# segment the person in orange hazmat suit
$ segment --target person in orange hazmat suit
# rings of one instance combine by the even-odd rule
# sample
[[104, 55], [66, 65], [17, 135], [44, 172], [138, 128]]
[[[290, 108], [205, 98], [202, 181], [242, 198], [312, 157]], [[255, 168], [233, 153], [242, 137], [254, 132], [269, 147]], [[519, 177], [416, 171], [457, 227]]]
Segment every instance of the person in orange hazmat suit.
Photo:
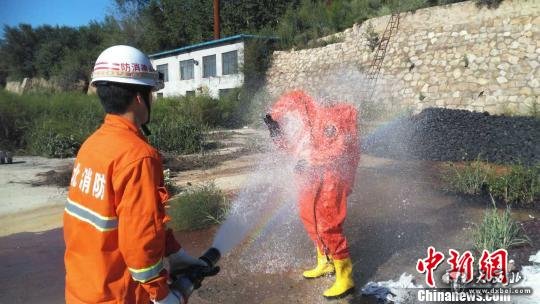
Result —
[[354, 183], [355, 174], [359, 159], [359, 147], [357, 125], [357, 110], [350, 104], [325, 101], [319, 104], [303, 91], [293, 91], [285, 94], [278, 99], [264, 119], [277, 146], [291, 154], [298, 162], [295, 169], [297, 181], [299, 185], [299, 205], [300, 217], [308, 234], [315, 244], [317, 251], [317, 264], [315, 268], [304, 272], [303, 277], [311, 279], [334, 273], [336, 277], [335, 283], [322, 294], [329, 299], [342, 297], [354, 291], [354, 282], [352, 276], [352, 262], [349, 256], [349, 248], [342, 228], [346, 215], [347, 196], [351, 193]]

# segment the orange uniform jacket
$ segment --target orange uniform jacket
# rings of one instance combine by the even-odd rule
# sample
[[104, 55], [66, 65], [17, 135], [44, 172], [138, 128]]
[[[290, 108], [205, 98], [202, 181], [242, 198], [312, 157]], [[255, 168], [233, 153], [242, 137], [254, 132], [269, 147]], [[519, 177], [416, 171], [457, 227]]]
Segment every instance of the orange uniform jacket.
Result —
[[64, 235], [66, 247], [65, 257], [66, 277], [66, 303], [149, 303], [151, 299], [162, 299], [168, 294], [167, 273], [163, 266], [164, 257], [179, 250], [180, 246], [165, 225], [166, 217], [163, 203], [169, 198], [163, 184], [161, 160], [157, 151], [148, 144], [135, 125], [126, 119], [116, 115], [106, 115], [104, 124], [84, 142], [76, 158], [64, 215]]

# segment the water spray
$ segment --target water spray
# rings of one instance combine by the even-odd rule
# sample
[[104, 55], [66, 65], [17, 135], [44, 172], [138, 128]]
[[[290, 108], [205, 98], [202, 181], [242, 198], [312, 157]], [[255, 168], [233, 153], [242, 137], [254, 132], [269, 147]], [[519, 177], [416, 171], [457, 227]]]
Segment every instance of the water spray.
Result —
[[[297, 215], [298, 189], [296, 183], [290, 182], [296, 179], [295, 167], [305, 158], [314, 127], [312, 117], [307, 115], [310, 111], [309, 101], [302, 99], [298, 100], [297, 107], [298, 112], [306, 114], [306, 121], [299, 119], [294, 115], [287, 116], [282, 125], [277, 123], [278, 117], [273, 117], [268, 101], [275, 102], [275, 98], [269, 98], [261, 102], [267, 106], [262, 118], [270, 130], [270, 140], [265, 141], [270, 152], [258, 159], [257, 165], [231, 204], [228, 214], [216, 233], [212, 246], [218, 249], [221, 254], [225, 255], [238, 246], [242, 246], [239, 259], [244, 259], [249, 267], [248, 271], [261, 270], [270, 273], [281, 271], [300, 264], [303, 260], [301, 245], [309, 241], [306, 235], [297, 233], [302, 227]], [[341, 70], [333, 72], [322, 84], [309, 87], [306, 91], [317, 100], [325, 98], [351, 104], [358, 109], [362, 87], [358, 85], [365, 82], [366, 78], [363, 74], [355, 70], [342, 76]], [[286, 142], [294, 142], [295, 153], [284, 153], [273, 144], [271, 139], [280, 136], [286, 136]], [[300, 129], [303, 123], [309, 131], [299, 136], [295, 131]], [[275, 248], [280, 248], [280, 253]]]

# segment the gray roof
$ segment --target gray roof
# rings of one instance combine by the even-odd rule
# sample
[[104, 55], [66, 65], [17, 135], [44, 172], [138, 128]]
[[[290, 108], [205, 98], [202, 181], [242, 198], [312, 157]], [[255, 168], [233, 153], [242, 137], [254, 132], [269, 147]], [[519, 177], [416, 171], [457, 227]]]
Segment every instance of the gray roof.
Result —
[[182, 47], [175, 49], [160, 52], [148, 55], [150, 58], [154, 59], [171, 56], [196, 50], [214, 47], [219, 45], [230, 44], [238, 41], [242, 41], [248, 39], [262, 39], [277, 40], [277, 37], [273, 37], [253, 35], [240, 34], [223, 38], [200, 43]]

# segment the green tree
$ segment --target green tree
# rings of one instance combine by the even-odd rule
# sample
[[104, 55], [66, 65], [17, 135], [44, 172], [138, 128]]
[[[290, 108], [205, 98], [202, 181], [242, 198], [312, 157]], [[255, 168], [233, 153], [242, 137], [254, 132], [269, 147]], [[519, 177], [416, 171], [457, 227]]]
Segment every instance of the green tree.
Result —
[[5, 57], [1, 59], [7, 66], [9, 77], [15, 79], [20, 79], [24, 77], [31, 77], [35, 76], [36, 72], [33, 62], [38, 40], [36, 35], [32, 28], [32, 26], [28, 24], [20, 24], [19, 26], [15, 27], [4, 25], [4, 39], [2, 42], [2, 53]]
[[37, 38], [36, 48], [33, 60], [33, 64], [35, 69], [35, 76], [43, 77], [43, 78], [48, 79], [52, 76], [52, 72], [58, 68], [66, 54], [68, 50], [78, 48], [79, 33], [77, 29], [68, 27], [53, 27], [49, 25], [44, 25], [34, 29], [35, 35]]
[[28, 25], [20, 25], [16, 27], [4, 26], [4, 33], [5, 39], [0, 42], [0, 77], [8, 77], [19, 80], [24, 77], [39, 77], [56, 80], [64, 90], [76, 88], [75, 83], [81, 80], [88, 83], [93, 63], [100, 52], [109, 45], [117, 44], [122, 36], [117, 25], [112, 19], [108, 18], [104, 23], [92, 22], [87, 25], [76, 28], [63, 26], [63, 27], [46, 25], [33, 28]]
[[[2, 87], [6, 85], [8, 74], [9, 68], [6, 61], [0, 59], [0, 87]], [[0, 58], [5, 58], [6, 55], [4, 50], [2, 47], [2, 46], [4, 43], [3, 39], [0, 39]]]
[[279, 19], [289, 7], [297, 7], [300, 1], [296, 0], [289, 1], [283, 0], [223, 0], [221, 3], [221, 13], [220, 11], [222, 30], [222, 34], [226, 36], [242, 33], [257, 33], [264, 29], [275, 28], [278, 24]]
[[116, 0], [116, 6], [114, 16], [127, 39], [132, 42], [130, 44], [140, 48], [144, 51], [150, 53], [182, 46], [211, 39], [213, 35], [212, 1], [208, 0], [201, 1], [189, 0], [182, 1], [164, 0], [143, 1], [139, 0]]

